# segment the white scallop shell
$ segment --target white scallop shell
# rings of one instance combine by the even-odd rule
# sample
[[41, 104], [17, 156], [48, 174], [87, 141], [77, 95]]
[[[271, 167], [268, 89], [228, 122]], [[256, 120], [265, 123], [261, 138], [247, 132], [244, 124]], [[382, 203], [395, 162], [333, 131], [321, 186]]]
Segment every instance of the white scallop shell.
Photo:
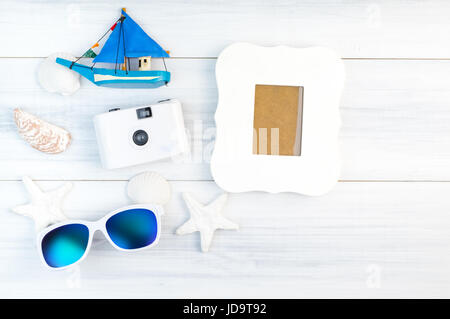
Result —
[[70, 95], [77, 91], [80, 87], [80, 74], [66, 67], [56, 63], [56, 58], [58, 57], [73, 61], [77, 60], [74, 56], [68, 53], [54, 53], [48, 57], [39, 65], [37, 74], [40, 85], [47, 91], [53, 93], [59, 93], [63, 95]]
[[61, 153], [66, 150], [71, 141], [71, 137], [70, 133], [63, 129], [40, 119], [33, 115], [19, 109], [14, 109], [14, 119], [17, 126], [19, 134], [34, 148], [42, 152], [53, 154]]
[[153, 204], [163, 205], [169, 202], [171, 195], [171, 189], [169, 184], [167, 180], [156, 172], [144, 172], [133, 177], [128, 183], [127, 189], [128, 195], [132, 201], [138, 204], [152, 203]]

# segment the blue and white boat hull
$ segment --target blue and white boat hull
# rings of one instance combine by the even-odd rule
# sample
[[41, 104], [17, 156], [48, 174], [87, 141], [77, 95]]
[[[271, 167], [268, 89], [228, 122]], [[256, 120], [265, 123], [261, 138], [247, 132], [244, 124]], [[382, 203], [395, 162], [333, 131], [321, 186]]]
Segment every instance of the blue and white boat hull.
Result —
[[95, 84], [99, 86], [118, 88], [155, 88], [167, 84], [170, 80], [170, 72], [153, 70], [149, 71], [136, 71], [100, 68], [91, 67], [60, 58], [56, 58], [56, 62], [77, 72]]

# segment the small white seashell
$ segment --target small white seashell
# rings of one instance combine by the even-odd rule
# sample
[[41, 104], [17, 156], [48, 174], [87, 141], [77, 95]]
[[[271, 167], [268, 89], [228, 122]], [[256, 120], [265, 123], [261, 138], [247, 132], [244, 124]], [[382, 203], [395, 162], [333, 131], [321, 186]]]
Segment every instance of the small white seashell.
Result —
[[17, 126], [19, 134], [34, 148], [45, 153], [55, 154], [60, 153], [66, 150], [71, 141], [71, 137], [70, 133], [63, 129], [40, 119], [33, 115], [19, 109], [14, 109], [14, 119]]
[[171, 195], [171, 189], [169, 184], [167, 180], [156, 172], [145, 172], [135, 176], [128, 182], [127, 191], [128, 195], [132, 201], [138, 204], [152, 203], [153, 204], [163, 205], [169, 202]]
[[53, 93], [59, 93], [63, 95], [70, 95], [77, 91], [80, 87], [80, 75], [76, 72], [56, 63], [56, 58], [59, 57], [72, 61], [76, 61], [75, 57], [68, 53], [55, 53], [46, 58], [39, 66], [38, 71], [38, 79], [41, 86], [47, 91]]

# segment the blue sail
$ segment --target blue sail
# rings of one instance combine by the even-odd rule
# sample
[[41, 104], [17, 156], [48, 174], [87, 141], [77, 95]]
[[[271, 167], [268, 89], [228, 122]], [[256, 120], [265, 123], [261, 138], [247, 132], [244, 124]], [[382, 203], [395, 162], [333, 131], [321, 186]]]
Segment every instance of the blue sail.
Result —
[[122, 11], [122, 14], [125, 18], [122, 22], [118, 22], [112, 33], [106, 42], [101, 51], [93, 61], [95, 62], [118, 63], [123, 63], [125, 57], [136, 57], [149, 56], [157, 58], [160, 57], [169, 57], [169, 55], [151, 38], [147, 35], [137, 23], [128, 16], [126, 12]]
[[93, 61], [94, 63], [98, 62], [113, 63], [123, 63], [124, 59], [124, 51], [123, 38], [121, 34], [121, 24], [119, 21], [108, 39], [104, 45], [100, 53], [95, 57]]

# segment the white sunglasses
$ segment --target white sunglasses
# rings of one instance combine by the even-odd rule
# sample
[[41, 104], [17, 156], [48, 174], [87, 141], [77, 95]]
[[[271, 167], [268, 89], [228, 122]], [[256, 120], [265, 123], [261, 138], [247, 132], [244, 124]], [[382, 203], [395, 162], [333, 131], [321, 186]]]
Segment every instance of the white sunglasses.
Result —
[[158, 243], [160, 236], [160, 216], [164, 214], [163, 206], [148, 204], [127, 206], [113, 211], [97, 221], [92, 222], [77, 220], [72, 220], [52, 225], [40, 232], [37, 237], [37, 244], [40, 257], [42, 262], [50, 269], [65, 269], [81, 262], [87, 255], [89, 251], [93, 240], [93, 236], [96, 231], [101, 231], [111, 244], [115, 248], [122, 251], [136, 251], [150, 248]]

